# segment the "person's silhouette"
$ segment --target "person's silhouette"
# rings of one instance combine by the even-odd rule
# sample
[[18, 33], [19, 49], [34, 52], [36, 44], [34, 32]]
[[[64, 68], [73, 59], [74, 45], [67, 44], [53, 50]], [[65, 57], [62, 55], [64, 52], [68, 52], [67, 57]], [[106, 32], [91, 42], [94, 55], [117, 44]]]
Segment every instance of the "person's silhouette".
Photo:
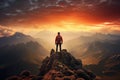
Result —
[[58, 45], [61, 52], [62, 47], [61, 49], [62, 42], [63, 44], [63, 39], [61, 35], [60, 36], [60, 32], [58, 32], [58, 34], [55, 39], [56, 48], [56, 52], [58, 52]]

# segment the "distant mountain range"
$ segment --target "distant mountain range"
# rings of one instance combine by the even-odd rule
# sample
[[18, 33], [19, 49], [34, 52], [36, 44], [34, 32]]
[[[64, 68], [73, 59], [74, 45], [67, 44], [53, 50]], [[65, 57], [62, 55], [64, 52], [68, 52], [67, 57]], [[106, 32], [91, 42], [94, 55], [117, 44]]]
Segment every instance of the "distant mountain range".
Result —
[[[5, 80], [3, 79], [12, 75], [18, 74], [20, 72], [24, 70], [28, 70], [32, 71], [32, 74], [37, 74], [38, 72], [39, 67], [44, 56], [46, 56], [47, 51], [42, 45], [35, 41], [35, 39], [27, 35], [26, 35], [18, 32], [13, 35], [8, 37], [4, 37], [0, 38], [0, 65], [0, 79]], [[35, 68], [34, 69], [34, 70], [31, 69]]]
[[[120, 35], [112, 34], [95, 34], [91, 36], [82, 36], [76, 39], [69, 40], [69, 41], [63, 44], [68, 46], [68, 51], [69, 49], [71, 53], [75, 53], [71, 55], [73, 55], [79, 59], [82, 59], [84, 65], [84, 61], [84, 60], [88, 61], [84, 66], [86, 67], [84, 68], [89, 69], [92, 71], [96, 74], [101, 76], [113, 76], [119, 74], [120, 68], [119, 70], [120, 64], [120, 48], [119, 50], [120, 44], [119, 45], [120, 39]], [[0, 76], [1, 74], [0, 79], [4, 79], [3, 80], [7, 77], [18, 74], [22, 71], [25, 70], [31, 71], [33, 75], [34, 74], [36, 74], [40, 71], [38, 70], [42, 60], [43, 60], [43, 57], [47, 55], [48, 51], [40, 44], [35, 39], [30, 36], [18, 32], [13, 35], [8, 37], [4, 37], [0, 38], [1, 45], [0, 46]], [[66, 50], [65, 50], [64, 56], [62, 54], [63, 58], [66, 54], [68, 54]], [[58, 57], [57, 55], [61, 56], [59, 53], [57, 54], [53, 54], [56, 55]], [[65, 60], [67, 58], [66, 56]], [[77, 64], [76, 62], [75, 66]], [[94, 61], [93, 59], [94, 57]], [[64, 50], [63, 51], [64, 53]], [[51, 54], [52, 56], [52, 53]]]
[[1, 43], [0, 48], [1, 46], [10, 45], [22, 43], [26, 43], [31, 41], [35, 42], [36, 40], [30, 36], [28, 35], [22, 34], [24, 33], [17, 32], [13, 35], [8, 37], [1, 37], [0, 40], [0, 45]]
[[[98, 59], [107, 57], [108, 56], [111, 54], [111, 55], [118, 54], [119, 54], [120, 50], [119, 48], [120, 46], [119, 42], [120, 40], [120, 35], [114, 34], [95, 34], [91, 36], [82, 36], [78, 38], [71, 40], [70, 40], [66, 43], [64, 44], [68, 46], [68, 48], [71, 52], [75, 52], [76, 54], [73, 55], [80, 55], [80, 57], [82, 57], [86, 58], [92, 56]], [[76, 50], [72, 49], [75, 48], [76, 48]], [[72, 43], [73, 42], [75, 43]]]
[[[120, 44], [120, 35], [114, 34], [95, 34], [91, 36], [85, 36], [72, 40], [71, 39], [68, 43], [68, 46], [70, 46], [69, 50], [72, 50], [70, 51], [75, 53], [72, 55], [79, 56], [78, 58], [82, 58], [83, 61], [86, 65], [87, 63], [87, 68], [92, 70], [94, 72], [99, 75], [109, 75], [109, 76], [114, 74], [118, 74], [119, 70], [120, 72], [119, 66], [120, 68], [120, 48], [119, 50]], [[71, 42], [75, 41], [74, 42], [74, 43]], [[73, 49], [74, 47], [75, 49], [75, 50]], [[71, 46], [72, 44], [72, 48]]]

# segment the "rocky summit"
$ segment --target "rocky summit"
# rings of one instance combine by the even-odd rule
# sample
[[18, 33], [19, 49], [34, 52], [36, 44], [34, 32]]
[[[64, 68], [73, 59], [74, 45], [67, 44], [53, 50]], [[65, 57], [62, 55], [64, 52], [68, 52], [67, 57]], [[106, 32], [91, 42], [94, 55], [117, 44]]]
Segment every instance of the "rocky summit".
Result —
[[66, 51], [68, 50], [64, 49], [60, 52], [55, 52], [53, 48], [50, 53], [50, 56], [45, 58], [42, 62], [39, 73], [38, 75], [31, 75], [30, 71], [26, 71], [26, 70], [22, 72], [17, 76], [13, 76], [7, 79], [8, 80], [95, 80], [96, 76], [96, 75], [89, 71], [83, 68], [82, 61], [78, 59], [77, 59], [68, 52]]
[[46, 57], [43, 61], [41, 66], [39, 76], [42, 76], [40, 77], [44, 80], [94, 80], [96, 76], [91, 72], [84, 69], [82, 65], [82, 61], [77, 59], [74, 57], [68, 52], [66, 51], [68, 50], [64, 49], [60, 52], [55, 52], [52, 48], [50, 55], [50, 57]]

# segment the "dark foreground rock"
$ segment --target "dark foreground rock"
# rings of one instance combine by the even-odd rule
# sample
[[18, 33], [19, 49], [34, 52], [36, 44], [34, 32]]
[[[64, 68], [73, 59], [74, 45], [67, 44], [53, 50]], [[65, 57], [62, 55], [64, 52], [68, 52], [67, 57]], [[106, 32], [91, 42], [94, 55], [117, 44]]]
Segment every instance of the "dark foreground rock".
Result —
[[86, 70], [83, 68], [81, 60], [79, 60], [74, 57], [66, 50], [65, 49], [60, 52], [55, 52], [52, 48], [50, 55], [50, 57], [46, 57], [43, 61], [41, 66], [39, 76], [43, 76], [43, 80], [78, 80], [76, 79], [80, 80], [78, 79], [89, 80], [94, 80], [96, 76], [91, 72]]
[[50, 55], [50, 57], [47, 57], [44, 59], [40, 68], [39, 74], [37, 76], [31, 75], [29, 71], [23, 71], [20, 75], [11, 77], [6, 80], [95, 80], [96, 76], [91, 72], [87, 70], [86, 70], [83, 68], [81, 60], [79, 60], [74, 57], [68, 52], [65, 49], [60, 52], [55, 52], [52, 48]]

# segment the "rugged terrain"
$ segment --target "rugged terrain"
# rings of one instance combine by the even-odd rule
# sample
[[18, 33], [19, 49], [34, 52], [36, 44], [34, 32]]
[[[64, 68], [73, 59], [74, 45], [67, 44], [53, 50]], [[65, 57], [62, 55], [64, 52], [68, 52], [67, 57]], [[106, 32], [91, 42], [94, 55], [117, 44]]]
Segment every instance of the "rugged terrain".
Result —
[[27, 80], [94, 80], [96, 77], [93, 73], [89, 71], [84, 69], [82, 64], [81, 60], [79, 60], [74, 57], [68, 52], [65, 49], [60, 52], [55, 52], [52, 48], [50, 55], [50, 57], [46, 57], [43, 61], [41, 66], [40, 69], [38, 76], [30, 75], [30, 72], [29, 71], [25, 71], [20, 74], [21, 75], [11, 77], [7, 80], [14, 80], [12, 79], [19, 80], [24, 80], [22, 79]]
[[[30, 36], [20, 33], [16, 32], [18, 33], [15, 33], [14, 35], [6, 37], [1, 37], [0, 40], [0, 80], [4, 80], [7, 77], [18, 74], [22, 71], [25, 70], [30, 70], [32, 74], [37, 74], [39, 72], [39, 68], [40, 64], [43, 59], [43, 58], [45, 55], [45, 53], [48, 53], [46, 49], [39, 43], [36, 41], [35, 40], [35, 39]], [[34, 71], [33, 69], [34, 67]]]

